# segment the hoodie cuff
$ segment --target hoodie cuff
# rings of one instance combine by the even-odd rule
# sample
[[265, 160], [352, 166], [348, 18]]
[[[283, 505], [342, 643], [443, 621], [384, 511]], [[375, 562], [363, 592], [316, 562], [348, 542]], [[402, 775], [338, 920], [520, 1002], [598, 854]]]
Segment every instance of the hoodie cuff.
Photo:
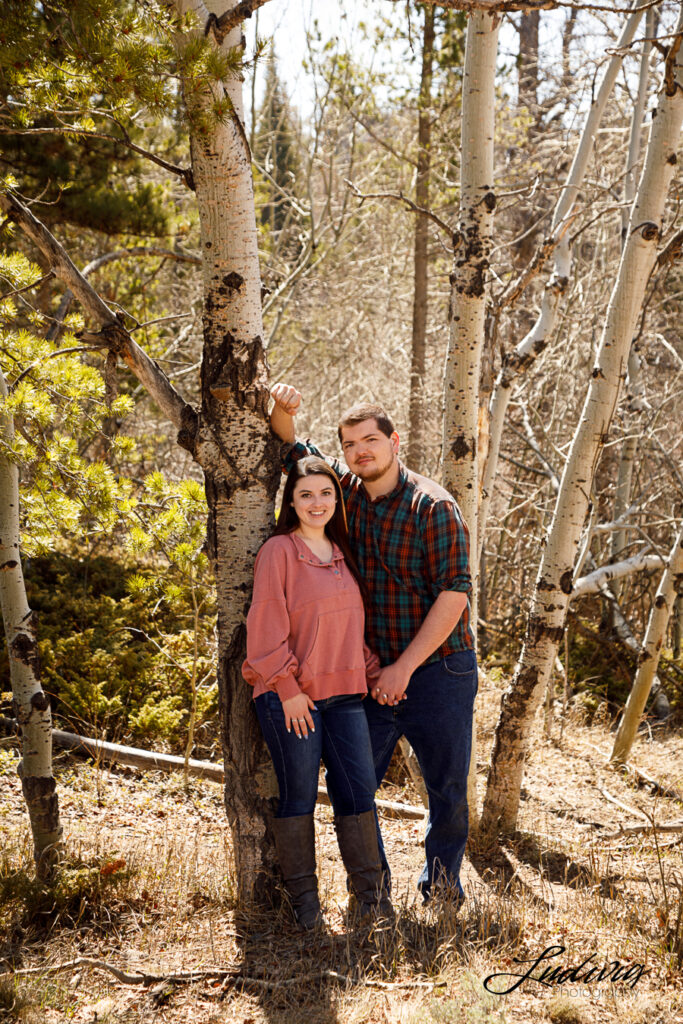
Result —
[[275, 689], [281, 701], [284, 701], [299, 695], [302, 691], [295, 677], [291, 673], [285, 677], [279, 680], [275, 685]]

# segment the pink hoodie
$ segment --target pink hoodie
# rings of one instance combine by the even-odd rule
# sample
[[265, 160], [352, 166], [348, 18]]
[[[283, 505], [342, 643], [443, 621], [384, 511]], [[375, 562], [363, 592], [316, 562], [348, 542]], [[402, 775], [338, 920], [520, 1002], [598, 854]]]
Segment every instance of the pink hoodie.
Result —
[[272, 536], [261, 548], [255, 562], [253, 599], [247, 618], [247, 658], [241, 667], [245, 680], [254, 687], [254, 698], [268, 690], [275, 690], [283, 701], [305, 691], [314, 700], [342, 694], [367, 693], [369, 681], [379, 674], [379, 661], [364, 643], [364, 609], [359, 589], [338, 547], [334, 544], [331, 562], [323, 563], [296, 534]]

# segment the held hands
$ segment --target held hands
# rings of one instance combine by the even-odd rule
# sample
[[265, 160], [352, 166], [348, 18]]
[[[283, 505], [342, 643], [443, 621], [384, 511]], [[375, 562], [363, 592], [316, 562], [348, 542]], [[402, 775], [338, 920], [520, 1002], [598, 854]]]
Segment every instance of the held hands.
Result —
[[302, 395], [295, 387], [282, 383], [276, 383], [271, 390], [271, 396], [277, 406], [290, 416], [295, 416], [299, 409], [301, 402]]
[[288, 733], [293, 729], [298, 738], [307, 738], [309, 730], [314, 733], [315, 729], [310, 709], [317, 710], [314, 701], [303, 692], [289, 699], [282, 701], [282, 706], [285, 718], [285, 723]]
[[401, 701], [407, 699], [405, 692], [408, 686], [411, 674], [411, 670], [404, 668], [399, 661], [380, 670], [379, 676], [375, 682], [371, 691], [372, 696], [380, 705], [395, 706]]

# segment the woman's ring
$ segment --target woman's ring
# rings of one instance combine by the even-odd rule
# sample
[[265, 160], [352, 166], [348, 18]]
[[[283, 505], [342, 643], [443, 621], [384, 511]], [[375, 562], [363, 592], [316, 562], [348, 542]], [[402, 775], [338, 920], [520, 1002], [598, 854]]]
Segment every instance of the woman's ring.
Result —
[[383, 693], [382, 696], [386, 701], [388, 699], [388, 695], [385, 693]]

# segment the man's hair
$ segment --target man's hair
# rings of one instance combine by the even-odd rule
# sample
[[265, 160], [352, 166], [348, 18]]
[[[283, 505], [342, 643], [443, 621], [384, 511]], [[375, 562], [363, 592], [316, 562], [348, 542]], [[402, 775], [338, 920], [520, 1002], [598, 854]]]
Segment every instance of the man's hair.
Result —
[[373, 418], [377, 424], [377, 428], [389, 438], [395, 429], [393, 424], [386, 412], [381, 406], [368, 403], [358, 403], [347, 410], [340, 419], [338, 429], [338, 436], [341, 444], [342, 440], [342, 427], [347, 426], [353, 426]]

